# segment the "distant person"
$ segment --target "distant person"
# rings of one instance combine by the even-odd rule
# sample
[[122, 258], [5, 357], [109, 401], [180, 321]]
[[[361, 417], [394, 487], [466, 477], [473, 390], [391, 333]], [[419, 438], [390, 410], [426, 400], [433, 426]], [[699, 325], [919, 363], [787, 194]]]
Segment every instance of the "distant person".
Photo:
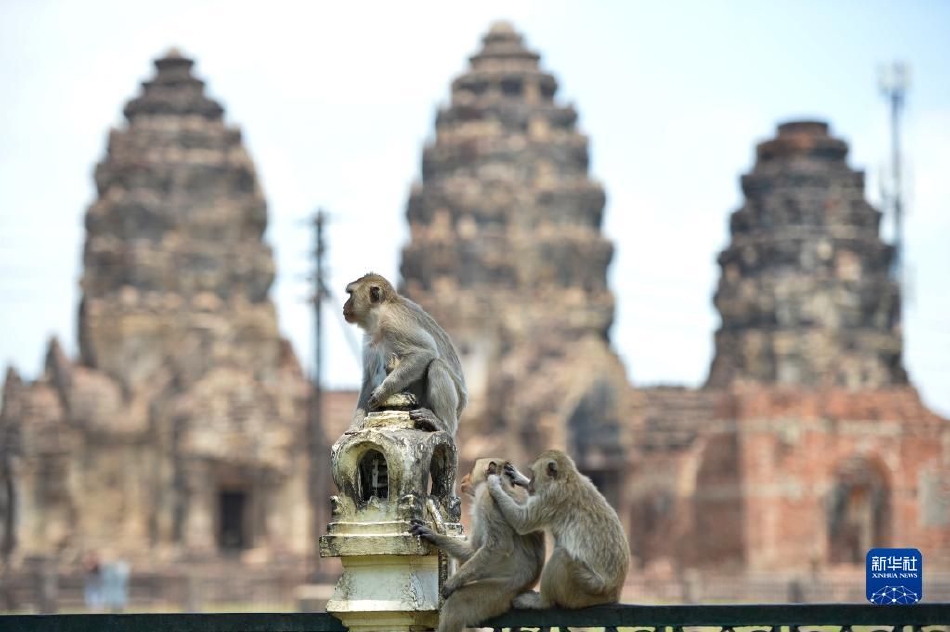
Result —
[[126, 607], [128, 599], [128, 582], [130, 574], [130, 566], [128, 562], [120, 558], [116, 560], [103, 565], [102, 574], [103, 602], [105, 607], [113, 612], [122, 612]]
[[97, 610], [101, 608], [103, 604], [103, 593], [102, 566], [96, 553], [91, 551], [85, 557], [83, 561], [84, 579], [84, 602], [87, 609], [92, 610]]

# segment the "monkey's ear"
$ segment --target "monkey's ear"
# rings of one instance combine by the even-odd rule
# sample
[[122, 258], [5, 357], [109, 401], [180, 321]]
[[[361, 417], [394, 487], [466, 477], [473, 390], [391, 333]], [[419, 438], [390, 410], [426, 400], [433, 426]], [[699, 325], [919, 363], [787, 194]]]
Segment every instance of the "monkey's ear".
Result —
[[381, 301], [382, 293], [380, 287], [375, 285], [370, 287], [370, 297], [371, 303], [378, 303]]
[[546, 463], [547, 475], [552, 478], [556, 479], [558, 475], [558, 467], [556, 461], [551, 460]]
[[494, 461], [490, 461], [486, 468], [486, 473], [490, 475], [497, 474], [498, 472], [498, 464]]

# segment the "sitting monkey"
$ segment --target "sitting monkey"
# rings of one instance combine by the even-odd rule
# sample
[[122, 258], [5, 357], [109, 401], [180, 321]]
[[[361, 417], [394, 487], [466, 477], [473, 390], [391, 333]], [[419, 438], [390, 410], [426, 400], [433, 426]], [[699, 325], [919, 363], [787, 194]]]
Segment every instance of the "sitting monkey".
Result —
[[528, 498], [520, 503], [507, 490], [501, 476], [489, 475], [488, 488], [502, 515], [518, 533], [530, 533], [548, 528], [554, 540], [554, 548], [541, 576], [539, 593], [528, 593], [517, 598], [513, 605], [520, 608], [541, 608], [552, 607], [577, 608], [618, 602], [628, 570], [630, 555], [628, 542], [617, 514], [589, 479], [578, 471], [572, 459], [562, 451], [550, 450], [539, 456], [531, 466], [530, 480], [509, 464], [505, 464], [505, 473], [514, 483], [528, 488]]
[[[442, 595], [446, 600], [440, 614], [438, 632], [456, 632], [507, 611], [515, 597], [534, 586], [540, 576], [545, 554], [544, 534], [540, 531], [519, 535], [503, 517], [485, 483], [489, 474], [501, 474], [501, 459], [478, 459], [471, 473], [462, 478], [461, 491], [473, 497], [471, 512], [471, 533], [466, 542], [435, 533], [422, 523], [415, 520], [410, 529], [411, 533], [431, 542], [463, 563], [443, 586]], [[504, 476], [499, 488], [503, 494], [524, 500], [527, 495]]]
[[344, 305], [343, 314], [346, 321], [357, 325], [364, 331], [363, 378], [356, 411], [347, 433], [352, 433], [362, 428], [366, 414], [376, 409], [395, 393], [409, 389], [419, 400], [419, 408], [410, 412], [410, 416], [418, 427], [430, 430], [444, 430], [454, 436], [457, 429], [458, 419], [467, 402], [467, 392], [458, 355], [449, 335], [419, 305], [401, 296], [383, 276], [370, 273], [347, 285], [348, 299]]

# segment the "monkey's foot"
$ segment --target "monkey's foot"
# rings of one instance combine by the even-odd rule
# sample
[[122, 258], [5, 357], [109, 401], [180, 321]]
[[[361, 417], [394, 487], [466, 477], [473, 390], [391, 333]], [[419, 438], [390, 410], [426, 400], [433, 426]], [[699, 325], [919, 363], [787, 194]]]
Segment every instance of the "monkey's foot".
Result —
[[370, 396], [367, 402], [367, 408], [371, 411], [375, 411], [379, 409], [382, 404], [384, 400], [384, 395], [380, 392], [378, 386]]
[[429, 409], [425, 408], [417, 408], [409, 412], [410, 418], [414, 423], [417, 429], [433, 432], [438, 431], [443, 431], [447, 430], [444, 423]]
[[458, 590], [457, 586], [450, 582], [446, 582], [442, 589], [440, 593], [443, 599], [447, 599]]
[[535, 591], [529, 591], [520, 594], [512, 600], [512, 607], [518, 609], [538, 609], [542, 608], [540, 594]]

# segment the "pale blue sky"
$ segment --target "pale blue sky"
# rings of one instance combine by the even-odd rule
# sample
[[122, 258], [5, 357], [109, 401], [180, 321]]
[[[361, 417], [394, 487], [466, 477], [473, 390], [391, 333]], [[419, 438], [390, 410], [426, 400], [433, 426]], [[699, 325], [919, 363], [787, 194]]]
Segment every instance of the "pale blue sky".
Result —
[[[305, 303], [310, 231], [298, 222], [320, 204], [337, 216], [329, 230], [331, 282], [336, 291], [369, 268], [398, 278], [399, 251], [408, 237], [403, 213], [410, 185], [418, 176], [422, 145], [432, 132], [436, 106], [446, 101], [450, 80], [464, 69], [492, 20], [511, 19], [561, 83], [560, 98], [576, 103], [582, 129], [591, 137], [592, 173], [608, 190], [605, 231], [617, 246], [610, 281], [619, 301], [613, 340], [634, 383], [701, 383], [708, 369], [718, 317], [710, 304], [718, 275], [714, 257], [726, 245], [728, 216], [741, 202], [737, 177], [751, 167], [754, 145], [785, 119], [819, 116], [852, 145], [850, 163], [868, 172], [868, 198], [878, 201], [878, 176], [887, 158], [887, 111], [876, 87], [878, 65], [899, 58], [913, 67], [906, 136], [909, 206], [906, 237], [911, 280], [905, 327], [907, 368], [930, 406], [950, 415], [950, 292], [950, 3], [941, 1], [569, 2], [232, 3], [177, 0], [159, 2], [6, 0], [0, 4], [0, 305], [0, 362], [12, 362], [29, 377], [37, 376], [48, 336], [55, 333], [74, 354], [84, 210], [94, 197], [92, 170], [104, 154], [108, 129], [120, 122], [122, 106], [152, 73], [151, 60], [173, 45], [197, 59], [196, 71], [243, 132], [270, 204], [269, 240], [278, 254], [279, 278], [274, 290], [282, 327], [305, 362], [311, 356], [311, 312]], [[356, 385], [359, 370], [334, 319], [330, 319], [326, 375], [333, 386]]]

